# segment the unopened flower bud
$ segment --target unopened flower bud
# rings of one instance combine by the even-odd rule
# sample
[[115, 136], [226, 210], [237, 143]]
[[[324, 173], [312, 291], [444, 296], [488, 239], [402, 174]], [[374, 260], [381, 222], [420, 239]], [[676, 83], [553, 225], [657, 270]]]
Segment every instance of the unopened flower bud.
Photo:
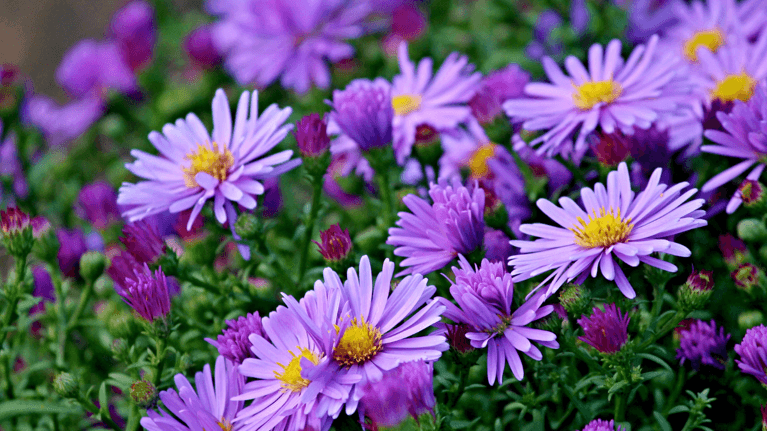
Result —
[[765, 186], [759, 182], [747, 179], [739, 186], [738, 191], [745, 207], [756, 210], [763, 210], [767, 201], [765, 198]]
[[183, 46], [189, 57], [197, 64], [201, 67], [208, 69], [216, 66], [221, 63], [222, 58], [214, 44], [210, 25], [204, 25], [197, 28], [188, 34], [184, 40]]
[[764, 322], [764, 317], [763, 313], [757, 310], [750, 310], [739, 313], [737, 321], [739, 327], [743, 332], [751, 328], [759, 325]]
[[106, 268], [109, 264], [109, 259], [102, 253], [94, 251], [89, 251], [82, 255], [80, 259], [80, 275], [87, 281], [93, 282], [101, 276]]
[[330, 139], [327, 133], [327, 123], [322, 119], [318, 113], [312, 113], [300, 119], [296, 124], [296, 128], [294, 133], [300, 153], [303, 159], [304, 167], [306, 171], [313, 180], [321, 181], [322, 177], [326, 172], [330, 163], [330, 155], [329, 151], [330, 143]]
[[702, 308], [712, 295], [714, 283], [713, 278], [713, 273], [710, 271], [701, 271], [693, 272], [688, 278], [686, 283], [680, 287], [679, 294], [679, 300], [683, 308], [689, 310], [694, 310]]
[[553, 304], [554, 312], [543, 318], [538, 320], [533, 324], [536, 328], [559, 334], [561, 331], [563, 322], [568, 316], [566, 311], [561, 304]]
[[733, 270], [746, 261], [746, 255], [748, 251], [746, 244], [742, 241], [729, 234], [719, 236], [719, 247], [727, 265], [732, 270]]
[[577, 316], [582, 315], [588, 308], [590, 301], [589, 295], [581, 286], [574, 284], [566, 284], [560, 291], [559, 297], [560, 303], [563, 306], [567, 313]]
[[320, 232], [321, 242], [313, 241], [319, 247], [319, 251], [328, 264], [337, 266], [343, 271], [343, 267], [349, 265], [346, 265], [351, 258], [350, 254], [352, 246], [352, 242], [348, 229], [341, 230], [340, 225], [336, 224], [324, 231]]
[[609, 167], [615, 167], [621, 162], [627, 159], [630, 154], [631, 144], [628, 137], [618, 130], [610, 134], [600, 134], [594, 135], [594, 140], [591, 144], [598, 161], [604, 166]]
[[0, 237], [9, 254], [15, 257], [26, 257], [32, 249], [34, 242], [33, 230], [31, 224], [29, 216], [16, 208], [12, 207], [4, 211], [0, 211]]
[[130, 387], [129, 393], [132, 401], [142, 408], [149, 408], [155, 404], [158, 398], [158, 392], [156, 387], [149, 381], [142, 379], [134, 382]]
[[757, 219], [742, 219], [737, 226], [737, 232], [739, 237], [745, 241], [754, 242], [762, 242], [767, 240], [767, 229], [762, 221]]
[[63, 397], [68, 398], [73, 398], [77, 396], [79, 389], [79, 383], [75, 377], [70, 374], [66, 372], [60, 372], [55, 378], [53, 383], [53, 387], [57, 394]]
[[754, 287], [759, 284], [761, 276], [761, 270], [753, 264], [747, 263], [739, 266], [736, 270], [731, 273], [731, 275], [737, 286], [744, 289], [750, 293]]

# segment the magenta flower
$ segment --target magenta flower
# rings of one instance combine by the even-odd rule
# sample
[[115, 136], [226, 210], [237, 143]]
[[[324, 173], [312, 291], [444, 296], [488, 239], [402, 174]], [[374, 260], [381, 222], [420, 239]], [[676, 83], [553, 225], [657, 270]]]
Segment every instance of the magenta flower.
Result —
[[279, 79], [282, 86], [303, 93], [307, 92], [312, 84], [324, 89], [330, 85], [331, 78], [326, 61], [336, 62], [353, 56], [354, 50], [347, 40], [356, 38], [364, 34], [363, 21], [373, 11], [368, 2], [331, 0], [308, 4], [286, 0], [207, 0], [207, 10], [222, 19], [212, 27], [214, 42], [224, 57], [226, 68], [241, 85], [252, 84], [264, 87]]
[[[239, 100], [234, 127], [227, 97], [220, 88], [213, 99], [213, 131], [210, 136], [197, 115], [191, 114], [173, 124], [165, 124], [162, 133], [150, 132], [149, 139], [162, 155], [156, 156], [134, 149], [131, 154], [138, 160], [125, 166], [136, 175], [147, 180], [136, 184], [124, 183], [119, 191], [118, 204], [126, 206], [122, 215], [132, 222], [167, 210], [174, 213], [193, 208], [186, 227], [188, 231], [205, 203], [212, 198], [215, 217], [221, 224], [228, 222], [233, 231], [237, 216], [233, 202], [252, 211], [256, 206], [255, 196], [264, 193], [263, 180], [277, 176], [300, 165], [300, 159], [289, 160], [294, 152], [287, 150], [265, 157], [266, 153], [283, 140], [292, 126], [283, 124], [291, 112], [290, 108], [280, 109], [275, 105], [269, 106], [259, 118], [257, 111], [257, 92], [253, 93], [249, 104], [249, 92], [244, 92]], [[250, 256], [248, 251], [241, 248], [244, 257]]]
[[222, 57], [216, 48], [213, 41], [211, 29], [212, 25], [202, 25], [189, 33], [184, 39], [183, 46], [188, 56], [198, 65], [204, 68], [212, 68], [218, 65], [223, 61]]
[[511, 275], [505, 271], [504, 263], [488, 261], [484, 259], [479, 267], [472, 267], [464, 257], [460, 255], [459, 262], [460, 268], [453, 268], [455, 279], [450, 289], [451, 294], [458, 306], [443, 298], [440, 300], [448, 307], [443, 316], [457, 323], [469, 325], [470, 329], [465, 335], [473, 348], [487, 348], [487, 375], [489, 384], [502, 383], [504, 370], [507, 362], [516, 380], [523, 380], [524, 371], [519, 353], [523, 353], [535, 360], [542, 360], [542, 353], [531, 341], [546, 347], [555, 349], [559, 347], [555, 334], [547, 331], [526, 327], [532, 322], [550, 314], [555, 309], [550, 305], [541, 307], [544, 297], [539, 294], [531, 298], [518, 308], [512, 309], [514, 288]]
[[296, 124], [296, 128], [294, 134], [299, 151], [303, 157], [318, 157], [328, 152], [330, 145], [330, 139], [327, 133], [327, 125], [323, 118], [317, 113], [312, 113], [301, 118]]
[[619, 425], [615, 425], [613, 420], [608, 421], [600, 419], [595, 419], [587, 424], [582, 431], [625, 431], [624, 427]]
[[734, 346], [734, 350], [741, 358], [735, 360], [742, 372], [753, 375], [763, 384], [767, 384], [767, 329], [764, 324], [748, 329], [741, 343]]
[[521, 225], [520, 231], [541, 238], [533, 241], [511, 241], [512, 245], [520, 248], [520, 253], [509, 259], [515, 282], [531, 278], [551, 270], [555, 270], [538, 287], [551, 280], [546, 295], [552, 295], [563, 283], [577, 278], [576, 283], [581, 283], [590, 274], [595, 278], [599, 271], [608, 280], [614, 280], [622, 293], [628, 298], [634, 298], [636, 294], [621, 268], [615, 262], [614, 257], [635, 268], [642, 262], [666, 271], [676, 272], [677, 266], [649, 255], [658, 252], [689, 258], [691, 251], [684, 246], [666, 238], [708, 224], [701, 218], [706, 212], [699, 209], [704, 203], [703, 198], [684, 203], [698, 191], [694, 188], [681, 193], [689, 184], [685, 182], [669, 187], [659, 182], [663, 170], [655, 169], [645, 190], [635, 195], [631, 188], [628, 169], [624, 161], [617, 170], [608, 174], [607, 187], [598, 182], [593, 189], [583, 187], [581, 191], [582, 207], [566, 196], [559, 199], [561, 208], [544, 199], [539, 199], [536, 206], [562, 227], [556, 227], [537, 223]]
[[117, 206], [117, 194], [114, 188], [109, 184], [103, 181], [97, 181], [83, 187], [78, 196], [78, 205], [77, 209], [80, 215], [87, 220], [92, 223], [95, 228], [99, 229], [103, 229], [113, 222], [121, 220], [120, 212]]
[[217, 336], [217, 341], [210, 338], [205, 338], [205, 341], [216, 347], [220, 355], [227, 358], [237, 365], [241, 364], [245, 358], [254, 357], [251, 353], [251, 348], [252, 344], [249, 340], [250, 334], [256, 334], [264, 338], [265, 336], [261, 323], [261, 318], [258, 312], [253, 313], [249, 313], [236, 319], [226, 320], [228, 328], [224, 329], [222, 334]]
[[326, 261], [337, 262], [342, 261], [348, 257], [352, 247], [352, 243], [348, 228], [342, 231], [339, 224], [335, 224], [326, 230], [320, 232], [321, 242], [312, 241], [318, 246], [320, 253]]
[[[383, 264], [383, 269], [374, 281], [368, 257], [362, 256], [358, 274], [353, 267], [348, 270], [346, 282], [342, 283], [337, 274], [328, 267], [324, 272], [324, 282], [317, 281], [313, 295], [315, 304], [307, 312], [291, 297], [284, 297], [289, 308], [296, 312], [311, 337], [329, 352], [328, 361], [320, 361], [308, 370], [306, 376], [311, 379], [308, 390], [315, 393], [329, 382], [354, 385], [346, 402], [346, 414], [352, 414], [364, 394], [362, 390], [367, 381], [373, 383], [381, 380], [384, 373], [393, 369], [403, 362], [423, 360], [434, 361], [449, 347], [443, 335], [414, 336], [438, 322], [445, 308], [439, 301], [431, 299], [436, 291], [420, 274], [404, 277], [392, 292], [390, 288], [395, 264], [387, 259]], [[332, 296], [336, 290], [341, 292], [341, 303]]]
[[369, 381], [362, 386], [363, 395], [359, 405], [359, 416], [362, 421], [366, 417], [372, 422], [373, 430], [377, 427], [394, 427], [403, 421], [409, 413], [417, 421], [419, 415], [428, 412], [434, 413], [434, 407], [436, 403], [433, 386], [433, 364], [422, 361], [404, 362], [392, 370], [384, 373], [383, 378], [379, 381], [374, 383]]
[[408, 58], [407, 43], [402, 43], [399, 48], [398, 56], [401, 73], [393, 78], [391, 93], [391, 103], [394, 110], [393, 127], [394, 147], [397, 163], [402, 165], [410, 154], [416, 138], [416, 128], [425, 123], [437, 131], [452, 130], [471, 117], [471, 109], [468, 105], [478, 88], [482, 75], [478, 72], [474, 72], [474, 66], [468, 63], [468, 58], [455, 53], [449, 55], [436, 74], [432, 74], [432, 61], [429, 57], [422, 59], [417, 66]]
[[604, 310], [594, 307], [591, 315], [587, 317], [584, 315], [576, 321], [584, 329], [584, 336], [579, 337], [580, 340], [590, 345], [600, 352], [610, 354], [618, 352], [627, 341], [628, 337], [627, 331], [629, 320], [628, 313], [622, 315], [620, 309], [614, 304], [604, 305]]
[[115, 13], [110, 23], [109, 35], [120, 47], [124, 58], [131, 70], [138, 71], [152, 59], [155, 45], [157, 38], [154, 17], [154, 10], [147, 2], [140, 0], [135, 0], [128, 3]]
[[170, 311], [170, 299], [167, 280], [160, 267], [152, 274], [145, 262], [142, 269], [134, 269], [134, 276], [131, 278], [126, 278], [123, 283], [124, 290], [118, 292], [123, 298], [127, 304], [131, 306], [138, 315], [148, 322], [152, 322], [158, 318], [165, 319]]
[[161, 408], [158, 412], [150, 409], [146, 412], [148, 416], [141, 419], [140, 424], [148, 431], [164, 431], [213, 430], [233, 430], [232, 423], [236, 414], [243, 408], [243, 403], [232, 399], [242, 391], [244, 383], [244, 378], [238, 371], [237, 367], [222, 356], [218, 356], [215, 365], [215, 381], [209, 365], [205, 365], [202, 372], [195, 373], [196, 391], [185, 376], [178, 374], [174, 378], [178, 392], [171, 388], [160, 393], [160, 398], [165, 406], [175, 417]]
[[137, 222], [127, 224], [123, 227], [121, 241], [125, 246], [128, 252], [140, 263], [151, 263], [155, 261], [157, 257], [165, 253], [167, 248], [165, 244], [160, 237], [154, 226], [145, 220], [141, 220]]
[[[605, 49], [599, 44], [592, 45], [589, 51], [589, 70], [576, 58], [571, 56], [566, 59], [565, 66], [570, 76], [564, 74], [551, 58], [543, 58], [543, 67], [552, 83], [530, 83], [525, 88], [526, 98], [513, 99], [504, 103], [504, 109], [512, 121], [524, 121], [523, 128], [529, 130], [547, 130], [544, 134], [533, 140], [530, 145], [542, 144], [537, 151], [548, 155], [576, 153], [586, 147], [586, 138], [599, 126], [603, 132], [610, 133], [620, 130], [627, 134], [633, 133], [634, 128], [647, 129], [665, 112], [676, 110], [675, 94], [677, 85], [674, 81], [677, 71], [676, 62], [668, 58], [656, 58], [657, 36], [651, 38], [646, 46], [638, 46], [625, 62], [620, 56], [621, 44], [619, 40], [612, 40]], [[577, 132], [577, 138], [573, 148], [570, 142]]]
[[397, 247], [393, 254], [407, 258], [400, 263], [405, 269], [398, 274], [427, 274], [445, 266], [460, 253], [467, 255], [483, 245], [485, 223], [484, 222], [485, 194], [479, 186], [471, 192], [456, 180], [451, 186], [444, 180], [436, 184], [432, 183], [429, 191], [433, 204], [429, 205], [424, 199], [412, 194], [405, 196], [402, 201], [412, 213], [404, 212], [397, 213], [400, 218], [396, 223], [397, 227], [389, 228], [389, 237], [386, 243]]
[[[744, 160], [718, 174], [705, 183], [701, 189], [704, 192], [712, 191], [727, 182], [732, 180], [749, 169], [752, 169], [747, 176], [748, 180], [758, 180], [765, 168], [764, 160], [767, 155], [767, 81], [756, 86], [753, 97], [747, 102], [736, 100], [731, 112], [727, 114], [722, 112], [717, 113], [717, 117], [721, 123], [724, 131], [714, 130], [707, 130], [704, 135], [715, 144], [702, 146], [700, 151]], [[742, 204], [742, 197], [739, 189], [731, 198], [726, 209], [728, 214], [732, 213]]]
[[716, 323], [712, 319], [709, 324], [701, 320], [696, 320], [687, 328], [685, 328], [678, 332], [680, 339], [680, 347], [677, 351], [677, 357], [680, 361], [680, 365], [684, 365], [685, 361], [689, 361], [693, 369], [697, 371], [700, 370], [701, 365], [708, 365], [723, 370], [728, 359], [727, 348], [727, 343], [730, 338], [729, 334], [725, 335], [724, 328], [719, 326], [718, 331]]

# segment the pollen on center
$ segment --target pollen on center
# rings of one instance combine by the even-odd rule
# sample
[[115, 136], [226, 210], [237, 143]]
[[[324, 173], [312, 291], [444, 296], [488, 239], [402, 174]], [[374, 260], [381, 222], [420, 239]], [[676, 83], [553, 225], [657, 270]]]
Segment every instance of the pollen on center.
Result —
[[579, 224], [570, 229], [575, 235], [575, 242], [579, 245], [586, 248], [607, 247], [623, 241], [627, 238], [634, 226], [630, 219], [622, 220], [619, 208], [616, 212], [611, 208], [608, 210], [601, 208], [598, 215], [595, 209], [592, 215], [588, 215], [588, 222], [579, 217], [577, 219]]
[[282, 374], [278, 371], [274, 371], [275, 377], [282, 381], [282, 390], [296, 392], [300, 391], [311, 383], [301, 376], [301, 358], [306, 358], [314, 364], [318, 364], [319, 360], [317, 355], [308, 349], [300, 347], [297, 347], [300, 353], [299, 356], [290, 351], [292, 358], [288, 365], [277, 363], [282, 369]]
[[234, 158], [231, 152], [224, 145], [221, 152], [217, 143], [213, 142], [211, 147], [198, 144], [197, 149], [184, 157], [191, 162], [189, 167], [182, 167], [184, 174], [184, 182], [187, 187], [192, 188], [199, 186], [195, 178], [198, 173], [203, 172], [207, 173], [218, 180], [223, 181], [227, 178], [229, 170], [234, 163]]
[[341, 366], [349, 366], [366, 362], [382, 350], [382, 338], [380, 330], [371, 324], [364, 321], [364, 318], [359, 321], [355, 318], [350, 322], [333, 353], [333, 357]]
[[400, 95], [392, 97], [391, 103], [396, 115], [403, 116], [408, 114], [419, 109], [423, 98], [419, 95], [409, 95]]
[[582, 110], [588, 110], [600, 103], [611, 103], [617, 99], [621, 94], [623, 90], [620, 84], [612, 80], [606, 80], [602, 81], [589, 81], [577, 86], [575, 86], [575, 91], [572, 96], [575, 106]]
[[716, 29], [705, 30], [697, 32], [686, 41], [683, 47], [684, 55], [692, 62], [698, 62], [697, 52], [698, 48], [703, 46], [713, 53], [716, 53], [720, 47], [724, 44], [724, 35], [720, 30], [715, 28]]
[[745, 72], [738, 74], [732, 74], [728, 75], [723, 79], [717, 82], [716, 87], [711, 91], [712, 98], [717, 99], [723, 102], [731, 102], [735, 100], [739, 100], [746, 102], [751, 99], [755, 91], [757, 81]]
[[479, 147], [472, 153], [467, 164], [470, 170], [472, 178], [485, 178], [489, 176], [490, 170], [487, 161], [494, 157], [496, 153], [497, 145], [489, 142]]

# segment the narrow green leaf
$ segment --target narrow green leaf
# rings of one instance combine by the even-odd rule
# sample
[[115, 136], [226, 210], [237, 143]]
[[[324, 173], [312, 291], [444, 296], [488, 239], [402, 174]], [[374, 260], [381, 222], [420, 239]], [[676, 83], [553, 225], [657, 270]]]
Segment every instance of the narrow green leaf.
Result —
[[663, 431], [673, 431], [669, 422], [664, 418], [660, 412], [654, 410], [653, 414], [656, 419], [662, 430]]
[[69, 403], [59, 403], [42, 400], [11, 400], [0, 403], [0, 421], [21, 415], [42, 414], [81, 414], [81, 409], [77, 405]]

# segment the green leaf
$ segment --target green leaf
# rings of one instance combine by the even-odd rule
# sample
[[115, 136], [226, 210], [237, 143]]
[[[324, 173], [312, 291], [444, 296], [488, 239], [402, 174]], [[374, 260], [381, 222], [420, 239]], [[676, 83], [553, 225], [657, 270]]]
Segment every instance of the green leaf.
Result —
[[99, 395], [98, 399], [100, 404], [99, 411], [102, 414], [106, 414], [109, 418], [108, 405], [107, 390], [106, 386], [106, 382], [102, 382], [101, 386], [99, 390]]
[[669, 422], [664, 418], [660, 412], [654, 410], [653, 415], [656, 419], [662, 430], [663, 431], [673, 431]]
[[684, 412], [689, 412], [690, 410], [688, 406], [682, 405], [678, 405], [670, 410], [668, 414], [672, 414]]
[[19, 415], [42, 414], [81, 414], [79, 407], [74, 404], [68, 403], [60, 403], [43, 400], [11, 400], [0, 403], [0, 420], [8, 419]]
[[669, 371], [673, 372], [673, 369], [662, 359], [654, 355], [653, 355], [646, 353], [637, 353], [636, 356], [646, 359], [647, 359], [660, 365]]

